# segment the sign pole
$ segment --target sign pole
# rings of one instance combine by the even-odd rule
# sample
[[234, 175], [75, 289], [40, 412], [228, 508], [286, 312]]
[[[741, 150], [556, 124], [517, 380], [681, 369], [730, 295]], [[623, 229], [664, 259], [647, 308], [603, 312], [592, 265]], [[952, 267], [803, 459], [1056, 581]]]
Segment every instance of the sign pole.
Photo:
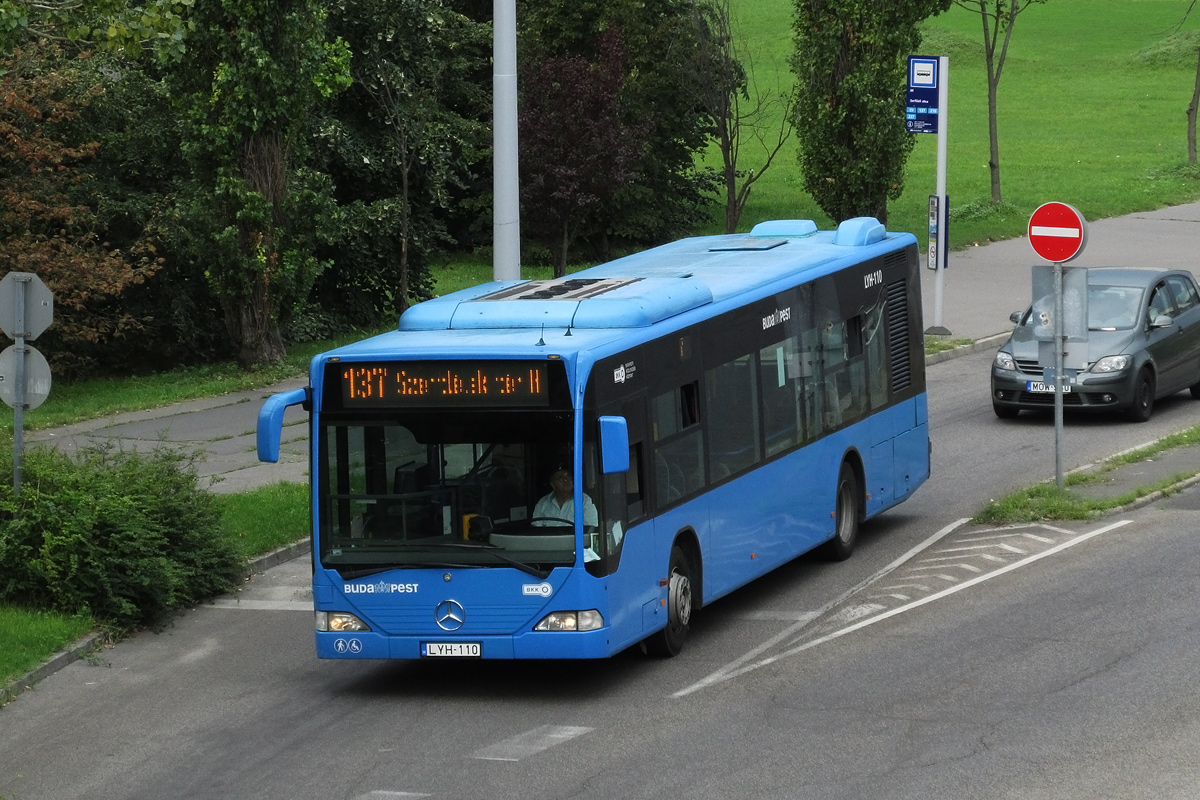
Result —
[[1055, 427], [1055, 464], [1056, 486], [1061, 490], [1064, 485], [1063, 462], [1062, 458], [1063, 438], [1064, 388], [1063, 384], [1065, 336], [1063, 315], [1064, 311], [1063, 286], [1063, 263], [1055, 261], [1054, 265], [1055, 305], [1054, 345], [1055, 353], [1055, 388], [1054, 405]]
[[949, 214], [947, 193], [948, 83], [948, 56], [938, 56], [938, 115], [936, 193], [938, 198], [939, 218], [936, 235], [936, 263], [934, 297], [935, 304], [934, 327], [926, 332], [940, 335], [950, 335], [950, 331], [943, 326], [943, 309], [945, 266], [948, 260], [948, 227], [947, 223]]
[[[1087, 240], [1087, 224], [1081, 213], [1069, 204], [1053, 201], [1041, 205], [1031, 215], [1027, 233], [1031, 246], [1040, 257], [1054, 264], [1053, 282], [1054, 286], [1054, 319], [1052, 341], [1054, 356], [1055, 470], [1056, 486], [1061, 490], [1064, 485], [1062, 459], [1063, 439], [1064, 361], [1067, 337], [1064, 322], [1063, 264], [1077, 257], [1085, 247]], [[1044, 369], [1050, 369], [1050, 364], [1042, 364]], [[1086, 281], [1083, 290], [1086, 303]]]
[[25, 357], [26, 349], [25, 340], [26, 326], [25, 321], [26, 291], [30, 280], [24, 275], [18, 275], [15, 279], [17, 283], [14, 295], [14, 309], [15, 391], [13, 445], [13, 479], [14, 495], [19, 494], [23, 475], [23, 431], [26, 390]]

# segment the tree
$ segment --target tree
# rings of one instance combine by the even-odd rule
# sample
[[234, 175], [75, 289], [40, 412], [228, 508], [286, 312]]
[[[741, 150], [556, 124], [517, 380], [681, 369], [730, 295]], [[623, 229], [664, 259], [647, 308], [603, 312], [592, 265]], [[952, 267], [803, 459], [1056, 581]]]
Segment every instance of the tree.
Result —
[[[1200, 105], [1200, 48], [1198, 48], [1197, 66], [1192, 98], [1186, 112], [1187, 120], [1187, 141], [1188, 163], [1193, 166], [1197, 164], [1197, 110]], [[1178, 31], [1186, 21], [1196, 6], [1197, 0], [1192, 0], [1173, 30]]]
[[87, 350], [139, 329], [144, 320], [109, 302], [153, 274], [159, 263], [142, 229], [132, 233], [122, 248], [103, 238], [107, 228], [97, 212], [98, 192], [85, 166], [97, 153], [98, 142], [72, 137], [69, 125], [103, 89], [83, 78], [80, 60], [64, 58], [56, 45], [31, 43], [16, 49], [0, 65], [0, 216], [0, 275], [14, 270], [36, 273], [55, 295], [56, 321], [47, 338], [57, 345], [46, 349], [57, 369], [75, 373], [85, 365]]
[[194, 255], [206, 264], [206, 274], [221, 300], [227, 329], [243, 368], [281, 360], [285, 354], [279, 326], [305, 296], [324, 265], [313, 255], [320, 239], [328, 238], [337, 220], [328, 177], [303, 168], [310, 116], [319, 103], [349, 85], [349, 53], [343, 41], [326, 41], [324, 4], [318, 0], [216, 0], [199, 4], [190, 20], [194, 25], [183, 60], [172, 72], [183, 114], [184, 148], [194, 175], [185, 195], [182, 214], [204, 248]]
[[[725, 233], [734, 233], [754, 183], [763, 176], [791, 136], [795, 99], [793, 94], [773, 95], [758, 88], [743, 64], [750, 58], [741, 52], [733, 33], [729, 0], [706, 0], [695, 5], [692, 13], [697, 42], [690, 89], [699, 105], [714, 122], [716, 140], [722, 156], [722, 176], [725, 198]], [[756, 141], [766, 156], [759, 169], [738, 169], [746, 134]]]
[[952, 0], [896, 0], [884, 4], [874, 0], [796, 0], [795, 36], [797, 45], [792, 65], [799, 83], [795, 119], [804, 187], [827, 214], [837, 222], [859, 215], [872, 215], [886, 222], [887, 201], [902, 194], [905, 162], [915, 142], [905, 129], [903, 105], [906, 83], [905, 56], [917, 51], [920, 41], [919, 22], [948, 8]]
[[521, 72], [521, 102], [519, 108], [519, 140], [522, 146], [521, 171], [521, 195], [527, 229], [558, 235], [559, 249], [554, 276], [564, 276], [570, 247], [580, 230], [596, 220], [597, 213], [614, 200], [620, 188], [635, 179], [652, 121], [647, 119], [631, 121], [623, 109], [622, 93], [626, 80], [625, 56], [619, 31], [611, 28], [601, 35], [594, 64], [580, 56], [553, 57], [525, 64]]
[[330, 31], [346, 41], [352, 52], [353, 85], [323, 112], [316, 138], [318, 166], [333, 176], [342, 210], [341, 225], [328, 254], [335, 267], [318, 279], [323, 311], [343, 313], [358, 319], [402, 312], [412, 300], [428, 295], [431, 281], [426, 267], [440, 248], [451, 241], [447, 220], [455, 214], [454, 192], [463, 191], [491, 138], [485, 118], [490, 111], [491, 30], [450, 9], [444, 0], [363, 0], [335, 6], [330, 19]]
[[[1018, 15], [1033, 3], [1043, 3], [1047, 0], [954, 0], [955, 5], [970, 11], [979, 13], [983, 27], [984, 50], [987, 75], [990, 154], [989, 164], [991, 183], [991, 198], [993, 203], [1001, 203], [1000, 157], [999, 153], [997, 103], [998, 88], [1012, 33]], [[998, 58], [996, 52], [998, 44], [1000, 48]], [[1003, 33], [1003, 44], [999, 44]]]
[[184, 51], [184, 39], [190, 26], [184, 17], [196, 0], [155, 0], [142, 4], [132, 5], [122, 0], [0, 0], [0, 50], [7, 50], [22, 42], [41, 40], [70, 43], [91, 49], [102, 49], [122, 52], [136, 59], [147, 48], [168, 59], [178, 58]]
[[599, 63], [600, 34], [611, 28], [620, 30], [625, 56], [626, 81], [620, 93], [625, 124], [634, 125], [649, 119], [651, 126], [645, 148], [636, 166], [637, 179], [626, 183], [611, 198], [595, 208], [592, 238], [607, 257], [610, 235], [648, 243], [672, 238], [693, 227], [705, 217], [716, 182], [715, 171], [696, 167], [697, 155], [709, 142], [714, 123], [686, 89], [696, 43], [691, 11], [694, 0], [575, 0], [569, 3], [548, 3], [525, 0], [518, 7], [521, 64], [536, 64], [548, 58], [580, 57], [589, 63]]

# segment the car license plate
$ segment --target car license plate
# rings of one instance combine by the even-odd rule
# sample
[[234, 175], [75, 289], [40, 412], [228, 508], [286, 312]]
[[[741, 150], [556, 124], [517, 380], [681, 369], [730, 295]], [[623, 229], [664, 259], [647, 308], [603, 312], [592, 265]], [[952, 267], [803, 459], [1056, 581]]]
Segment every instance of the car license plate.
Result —
[[[1054, 393], [1055, 387], [1051, 384], [1039, 381], [1028, 381], [1026, 384], [1026, 391], [1032, 393]], [[1068, 384], [1063, 386], [1063, 393], [1070, 393], [1072, 387]]]
[[455, 657], [478, 658], [482, 656], [481, 643], [477, 642], [422, 642], [421, 647], [421, 656], [426, 657]]

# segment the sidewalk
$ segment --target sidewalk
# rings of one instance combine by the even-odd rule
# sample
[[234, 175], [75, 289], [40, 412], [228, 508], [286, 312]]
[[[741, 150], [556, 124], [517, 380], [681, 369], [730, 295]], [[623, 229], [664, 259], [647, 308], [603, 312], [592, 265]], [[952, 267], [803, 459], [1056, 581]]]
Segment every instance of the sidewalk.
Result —
[[48, 444], [72, 454], [82, 448], [108, 445], [145, 451], [164, 446], [202, 454], [196, 466], [205, 486], [216, 493], [237, 493], [282, 481], [302, 483], [308, 480], [308, 441], [307, 414], [298, 407], [288, 409], [284, 419], [284, 432], [279, 462], [275, 464], [262, 463], [257, 459], [256, 440], [257, 415], [264, 400], [272, 394], [307, 385], [307, 376], [290, 379], [267, 388], [250, 390], [143, 411], [121, 413], [57, 428], [26, 433], [25, 443]]

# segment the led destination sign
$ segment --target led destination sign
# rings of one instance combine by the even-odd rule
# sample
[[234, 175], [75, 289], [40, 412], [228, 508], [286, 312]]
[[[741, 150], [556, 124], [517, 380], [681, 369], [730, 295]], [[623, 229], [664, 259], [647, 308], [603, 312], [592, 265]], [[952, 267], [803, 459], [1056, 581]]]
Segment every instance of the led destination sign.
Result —
[[455, 407], [548, 407], [547, 365], [543, 362], [469, 360], [463, 361], [360, 363], [330, 363], [331, 377], [336, 376], [340, 383], [343, 408], [417, 407], [422, 408]]

